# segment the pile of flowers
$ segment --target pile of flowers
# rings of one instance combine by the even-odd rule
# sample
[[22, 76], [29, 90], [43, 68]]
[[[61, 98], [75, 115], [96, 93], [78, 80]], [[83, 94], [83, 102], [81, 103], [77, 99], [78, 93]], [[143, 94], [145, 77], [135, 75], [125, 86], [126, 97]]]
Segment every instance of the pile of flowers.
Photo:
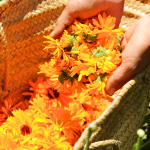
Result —
[[47, 78], [43, 79], [41, 76], [34, 82], [30, 80], [29, 82], [30, 86], [30, 92], [25, 92], [22, 94], [30, 96], [29, 105], [26, 101], [15, 104], [15, 102], [10, 99], [5, 99], [1, 105], [0, 114], [1, 114], [0, 139], [0, 149], [15, 150], [72, 150], [74, 145], [80, 137], [85, 128], [92, 122], [100, 116], [109, 105], [104, 100], [112, 101], [113, 99], [105, 94], [105, 88], [106, 82], [109, 77], [121, 63], [120, 43], [116, 36], [122, 34], [121, 29], [114, 29], [116, 19], [103, 13], [103, 15], [100, 14], [96, 17], [82, 21], [76, 20], [65, 30], [60, 38], [55, 40], [49, 36], [44, 37], [49, 40], [44, 43], [48, 43], [44, 50], [48, 51], [52, 56], [51, 60], [42, 65], [39, 66], [40, 72], [45, 74]]

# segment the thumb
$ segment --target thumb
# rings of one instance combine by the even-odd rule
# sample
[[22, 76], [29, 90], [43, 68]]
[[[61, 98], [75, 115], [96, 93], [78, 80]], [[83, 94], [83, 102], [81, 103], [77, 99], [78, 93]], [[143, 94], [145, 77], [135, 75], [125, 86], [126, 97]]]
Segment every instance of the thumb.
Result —
[[107, 82], [106, 87], [106, 93], [109, 95], [113, 95], [115, 91], [116, 91], [120, 88], [128, 81], [134, 76], [132, 69], [132, 67], [130, 67], [129, 63], [123, 62], [122, 63], [115, 71], [110, 77]]
[[49, 35], [54, 38], [58, 38], [60, 36], [67, 26], [69, 26], [73, 21], [75, 17], [76, 19], [77, 14], [76, 16], [76, 10], [75, 12], [76, 7], [74, 5], [76, 4], [72, 4], [72, 1], [69, 1], [67, 5], [58, 19], [56, 23], [55, 30], [54, 28], [53, 32]]

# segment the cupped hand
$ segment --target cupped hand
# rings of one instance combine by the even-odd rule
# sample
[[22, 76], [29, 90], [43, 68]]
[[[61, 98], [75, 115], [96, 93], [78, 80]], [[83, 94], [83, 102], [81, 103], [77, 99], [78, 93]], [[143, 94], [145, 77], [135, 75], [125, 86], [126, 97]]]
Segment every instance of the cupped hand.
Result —
[[58, 19], [56, 23], [56, 26], [54, 30], [50, 35], [50, 36], [54, 38], [58, 38], [67, 26], [68, 26], [72, 23], [75, 18], [86, 19], [94, 16], [103, 11], [105, 11], [107, 15], [112, 15], [110, 16], [116, 17], [116, 28], [118, 27], [122, 16], [124, 4], [124, 0], [70, 0], [66, 6], [64, 10]]
[[119, 89], [121, 87], [128, 81], [132, 78], [137, 74], [143, 71], [150, 63], [150, 20], [150, 16], [148, 16], [140, 19], [129, 28], [124, 35], [124, 37], [122, 41], [122, 50], [123, 48], [122, 57], [122, 63], [108, 80], [106, 86], [106, 93], [110, 95], [113, 95], [115, 91]]

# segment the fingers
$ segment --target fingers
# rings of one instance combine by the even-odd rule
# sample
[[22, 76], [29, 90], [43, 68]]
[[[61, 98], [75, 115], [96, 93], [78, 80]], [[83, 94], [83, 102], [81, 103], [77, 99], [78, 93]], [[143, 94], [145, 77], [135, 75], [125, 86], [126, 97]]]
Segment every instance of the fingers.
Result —
[[134, 75], [132, 71], [132, 68], [126, 64], [124, 63], [122, 63], [113, 74], [108, 80], [106, 86], [106, 93], [109, 95], [113, 95], [115, 91], [122, 87], [125, 83], [131, 79]]
[[114, 4], [114, 1], [105, 1], [105, 5], [107, 6], [107, 11], [106, 9], [107, 14], [112, 16], [116, 18], [115, 28], [118, 28], [122, 17], [124, 4], [124, 0], [117, 0], [117, 2], [116, 0]]
[[[138, 73], [139, 73], [145, 69], [150, 62], [149, 61], [150, 51], [148, 51], [148, 41], [145, 40], [149, 39], [143, 33], [143, 27], [142, 30], [137, 27], [137, 29], [136, 31], [133, 27], [129, 30], [130, 32], [125, 33], [125, 37], [122, 42], [124, 46], [124, 50], [122, 54], [122, 63], [117, 69], [114, 73], [108, 80], [106, 86], [106, 93], [109, 95], [113, 95], [115, 91], [122, 87], [125, 83], [131, 79]], [[133, 29], [135, 30], [130, 30]]]
[[71, 6], [74, 4], [68, 2], [67, 6], [66, 7], [63, 11], [59, 18], [58, 19], [56, 23], [55, 30], [54, 28], [53, 32], [49, 35], [54, 38], [58, 38], [62, 33], [67, 26], [69, 26], [73, 21], [75, 17], [76, 19], [76, 13], [75, 6]]
[[122, 52], [123, 52], [127, 44], [127, 40], [125, 34], [124, 35], [122, 38], [121, 43], [121, 48]]
[[54, 38], [58, 38], [62, 33], [67, 26], [68, 26], [73, 22], [74, 18], [78, 18], [83, 19], [89, 18], [96, 15], [101, 12], [104, 11], [109, 15], [116, 17], [116, 28], [118, 27], [122, 16], [124, 3], [124, 0], [110, 1], [111, 0], [106, 1], [100, 0], [92, 0], [94, 1], [88, 0], [70, 0], [67, 5], [66, 7], [58, 19], [56, 26], [54, 30], [50, 35], [50, 36]]

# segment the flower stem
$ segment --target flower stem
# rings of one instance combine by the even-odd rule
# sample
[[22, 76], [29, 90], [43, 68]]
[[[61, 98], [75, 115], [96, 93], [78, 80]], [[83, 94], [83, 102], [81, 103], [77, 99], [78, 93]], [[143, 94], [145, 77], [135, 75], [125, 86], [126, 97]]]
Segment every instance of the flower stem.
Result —
[[88, 127], [88, 133], [87, 142], [84, 150], [89, 150], [90, 140], [89, 140], [93, 132], [94, 132], [98, 129], [96, 125], [92, 124], [91, 123]]

